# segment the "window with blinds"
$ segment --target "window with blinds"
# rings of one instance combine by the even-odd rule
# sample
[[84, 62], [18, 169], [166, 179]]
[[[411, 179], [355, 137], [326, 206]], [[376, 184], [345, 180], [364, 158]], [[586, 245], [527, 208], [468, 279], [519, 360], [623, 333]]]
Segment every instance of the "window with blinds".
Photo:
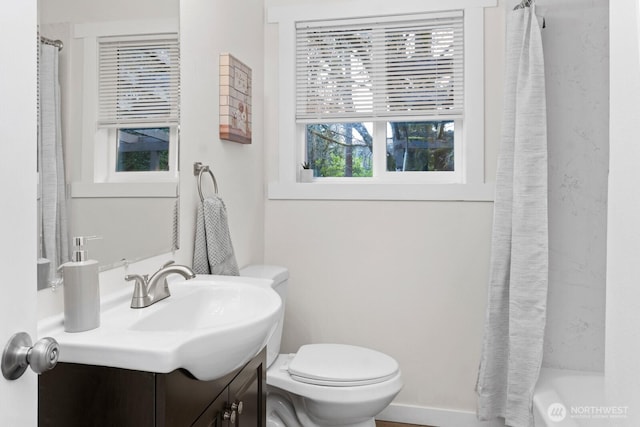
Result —
[[179, 121], [179, 100], [180, 92], [179, 41], [177, 33], [128, 37], [102, 37], [98, 39], [98, 127], [123, 128], [143, 125], [147, 127], [177, 125]]
[[464, 56], [463, 11], [435, 13], [412, 16], [302, 22], [296, 23], [296, 122], [301, 123], [314, 123], [360, 119], [399, 120], [451, 120], [461, 118], [463, 114], [464, 93], [463, 76]]
[[305, 136], [305, 160], [314, 170], [317, 178], [355, 177], [393, 180], [406, 179], [408, 174], [415, 180], [418, 173], [429, 172], [420, 175], [418, 179], [450, 183], [462, 180], [460, 144], [464, 103], [464, 11], [453, 11], [413, 15], [347, 19], [328, 21], [298, 21], [295, 28], [296, 102], [295, 121], [303, 129]]

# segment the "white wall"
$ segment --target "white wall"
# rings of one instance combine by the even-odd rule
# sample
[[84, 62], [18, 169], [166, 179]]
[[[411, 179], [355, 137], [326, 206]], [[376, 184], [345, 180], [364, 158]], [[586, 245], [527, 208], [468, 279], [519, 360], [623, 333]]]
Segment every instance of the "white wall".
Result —
[[[284, 352], [293, 352], [302, 344], [314, 342], [340, 342], [366, 346], [388, 353], [399, 361], [406, 386], [395, 401], [403, 404], [475, 411], [474, 389], [482, 334], [488, 272], [492, 203], [470, 202], [360, 202], [338, 201], [284, 201], [268, 200], [266, 206], [265, 258], [267, 262], [288, 266], [291, 276], [283, 342]], [[487, 8], [485, 14], [485, 112], [486, 174], [489, 181], [494, 180], [497, 143], [499, 139], [502, 95], [503, 8]], [[265, 76], [265, 122], [269, 179], [274, 180], [277, 169], [277, 86], [277, 26], [268, 24], [264, 43], [266, 63]], [[292, 3], [282, 0], [266, 0], [267, 7]]]
[[[229, 216], [231, 234], [239, 266], [263, 261], [264, 245], [264, 135], [263, 121], [264, 87], [263, 66], [264, 8], [262, 0], [226, 0], [213, 2], [208, 0], [182, 0], [180, 11], [181, 45], [181, 145], [180, 150], [181, 258], [190, 264], [193, 250], [196, 206], [199, 201], [195, 178], [192, 173], [194, 161], [210, 165], [217, 179], [221, 196], [225, 202]], [[252, 144], [246, 145], [219, 139], [219, 57], [220, 53], [230, 53], [252, 69], [252, 103], [253, 107]]]
[[608, 16], [608, 0], [541, 0], [537, 2], [539, 14], [544, 15], [547, 25], [542, 32], [544, 48], [546, 82], [549, 163], [549, 285], [547, 322], [543, 363], [546, 367], [594, 371], [604, 371], [606, 228], [609, 131], [608, 120], [609, 37]]
[[637, 142], [640, 134], [640, 68], [638, 18], [638, 2], [634, 0], [616, 0], [610, 2], [610, 144], [610, 158], [607, 265], [607, 305], [605, 375], [610, 405], [630, 406], [627, 418], [611, 425], [635, 426], [640, 425], [640, 324], [640, 311], [638, 307], [640, 296], [640, 200], [637, 193], [640, 180], [640, 146]]

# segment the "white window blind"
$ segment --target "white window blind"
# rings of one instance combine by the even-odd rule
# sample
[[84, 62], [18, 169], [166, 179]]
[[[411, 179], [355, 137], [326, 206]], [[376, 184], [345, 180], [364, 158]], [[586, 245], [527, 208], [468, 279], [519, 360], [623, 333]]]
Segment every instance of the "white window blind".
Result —
[[123, 127], [140, 125], [153, 126], [179, 124], [180, 75], [179, 70], [179, 43], [177, 33], [145, 36], [125, 37], [103, 37], [98, 40], [99, 77], [98, 82], [98, 126], [103, 127]]
[[300, 22], [296, 23], [296, 121], [303, 123], [362, 118], [376, 118], [387, 120], [414, 118], [427, 119], [453, 119], [462, 117], [464, 96], [463, 77], [464, 54], [463, 17], [462, 11], [447, 13], [438, 13], [378, 19]]

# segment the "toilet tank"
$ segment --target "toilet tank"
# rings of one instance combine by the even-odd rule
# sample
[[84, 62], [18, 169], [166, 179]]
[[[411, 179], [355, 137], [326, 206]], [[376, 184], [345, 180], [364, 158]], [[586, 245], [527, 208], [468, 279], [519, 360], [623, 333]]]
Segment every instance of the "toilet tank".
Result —
[[289, 272], [286, 268], [280, 266], [268, 265], [250, 265], [240, 270], [240, 276], [268, 279], [273, 281], [272, 287], [280, 296], [282, 303], [282, 308], [280, 317], [276, 329], [267, 344], [267, 368], [274, 362], [280, 351], [284, 317], [285, 310]]

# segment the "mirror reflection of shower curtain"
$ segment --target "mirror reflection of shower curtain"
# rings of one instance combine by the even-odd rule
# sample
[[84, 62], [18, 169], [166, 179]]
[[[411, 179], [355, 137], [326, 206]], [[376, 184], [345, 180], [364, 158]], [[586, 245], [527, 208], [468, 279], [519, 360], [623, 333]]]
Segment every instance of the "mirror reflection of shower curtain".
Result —
[[59, 53], [57, 47], [40, 43], [38, 72], [39, 76], [39, 106], [38, 145], [40, 188], [40, 209], [39, 258], [46, 258], [49, 262], [49, 280], [55, 279], [58, 266], [69, 260], [70, 253], [67, 226], [67, 204], [64, 161], [62, 145], [61, 122], [60, 91], [58, 76], [58, 59]]

